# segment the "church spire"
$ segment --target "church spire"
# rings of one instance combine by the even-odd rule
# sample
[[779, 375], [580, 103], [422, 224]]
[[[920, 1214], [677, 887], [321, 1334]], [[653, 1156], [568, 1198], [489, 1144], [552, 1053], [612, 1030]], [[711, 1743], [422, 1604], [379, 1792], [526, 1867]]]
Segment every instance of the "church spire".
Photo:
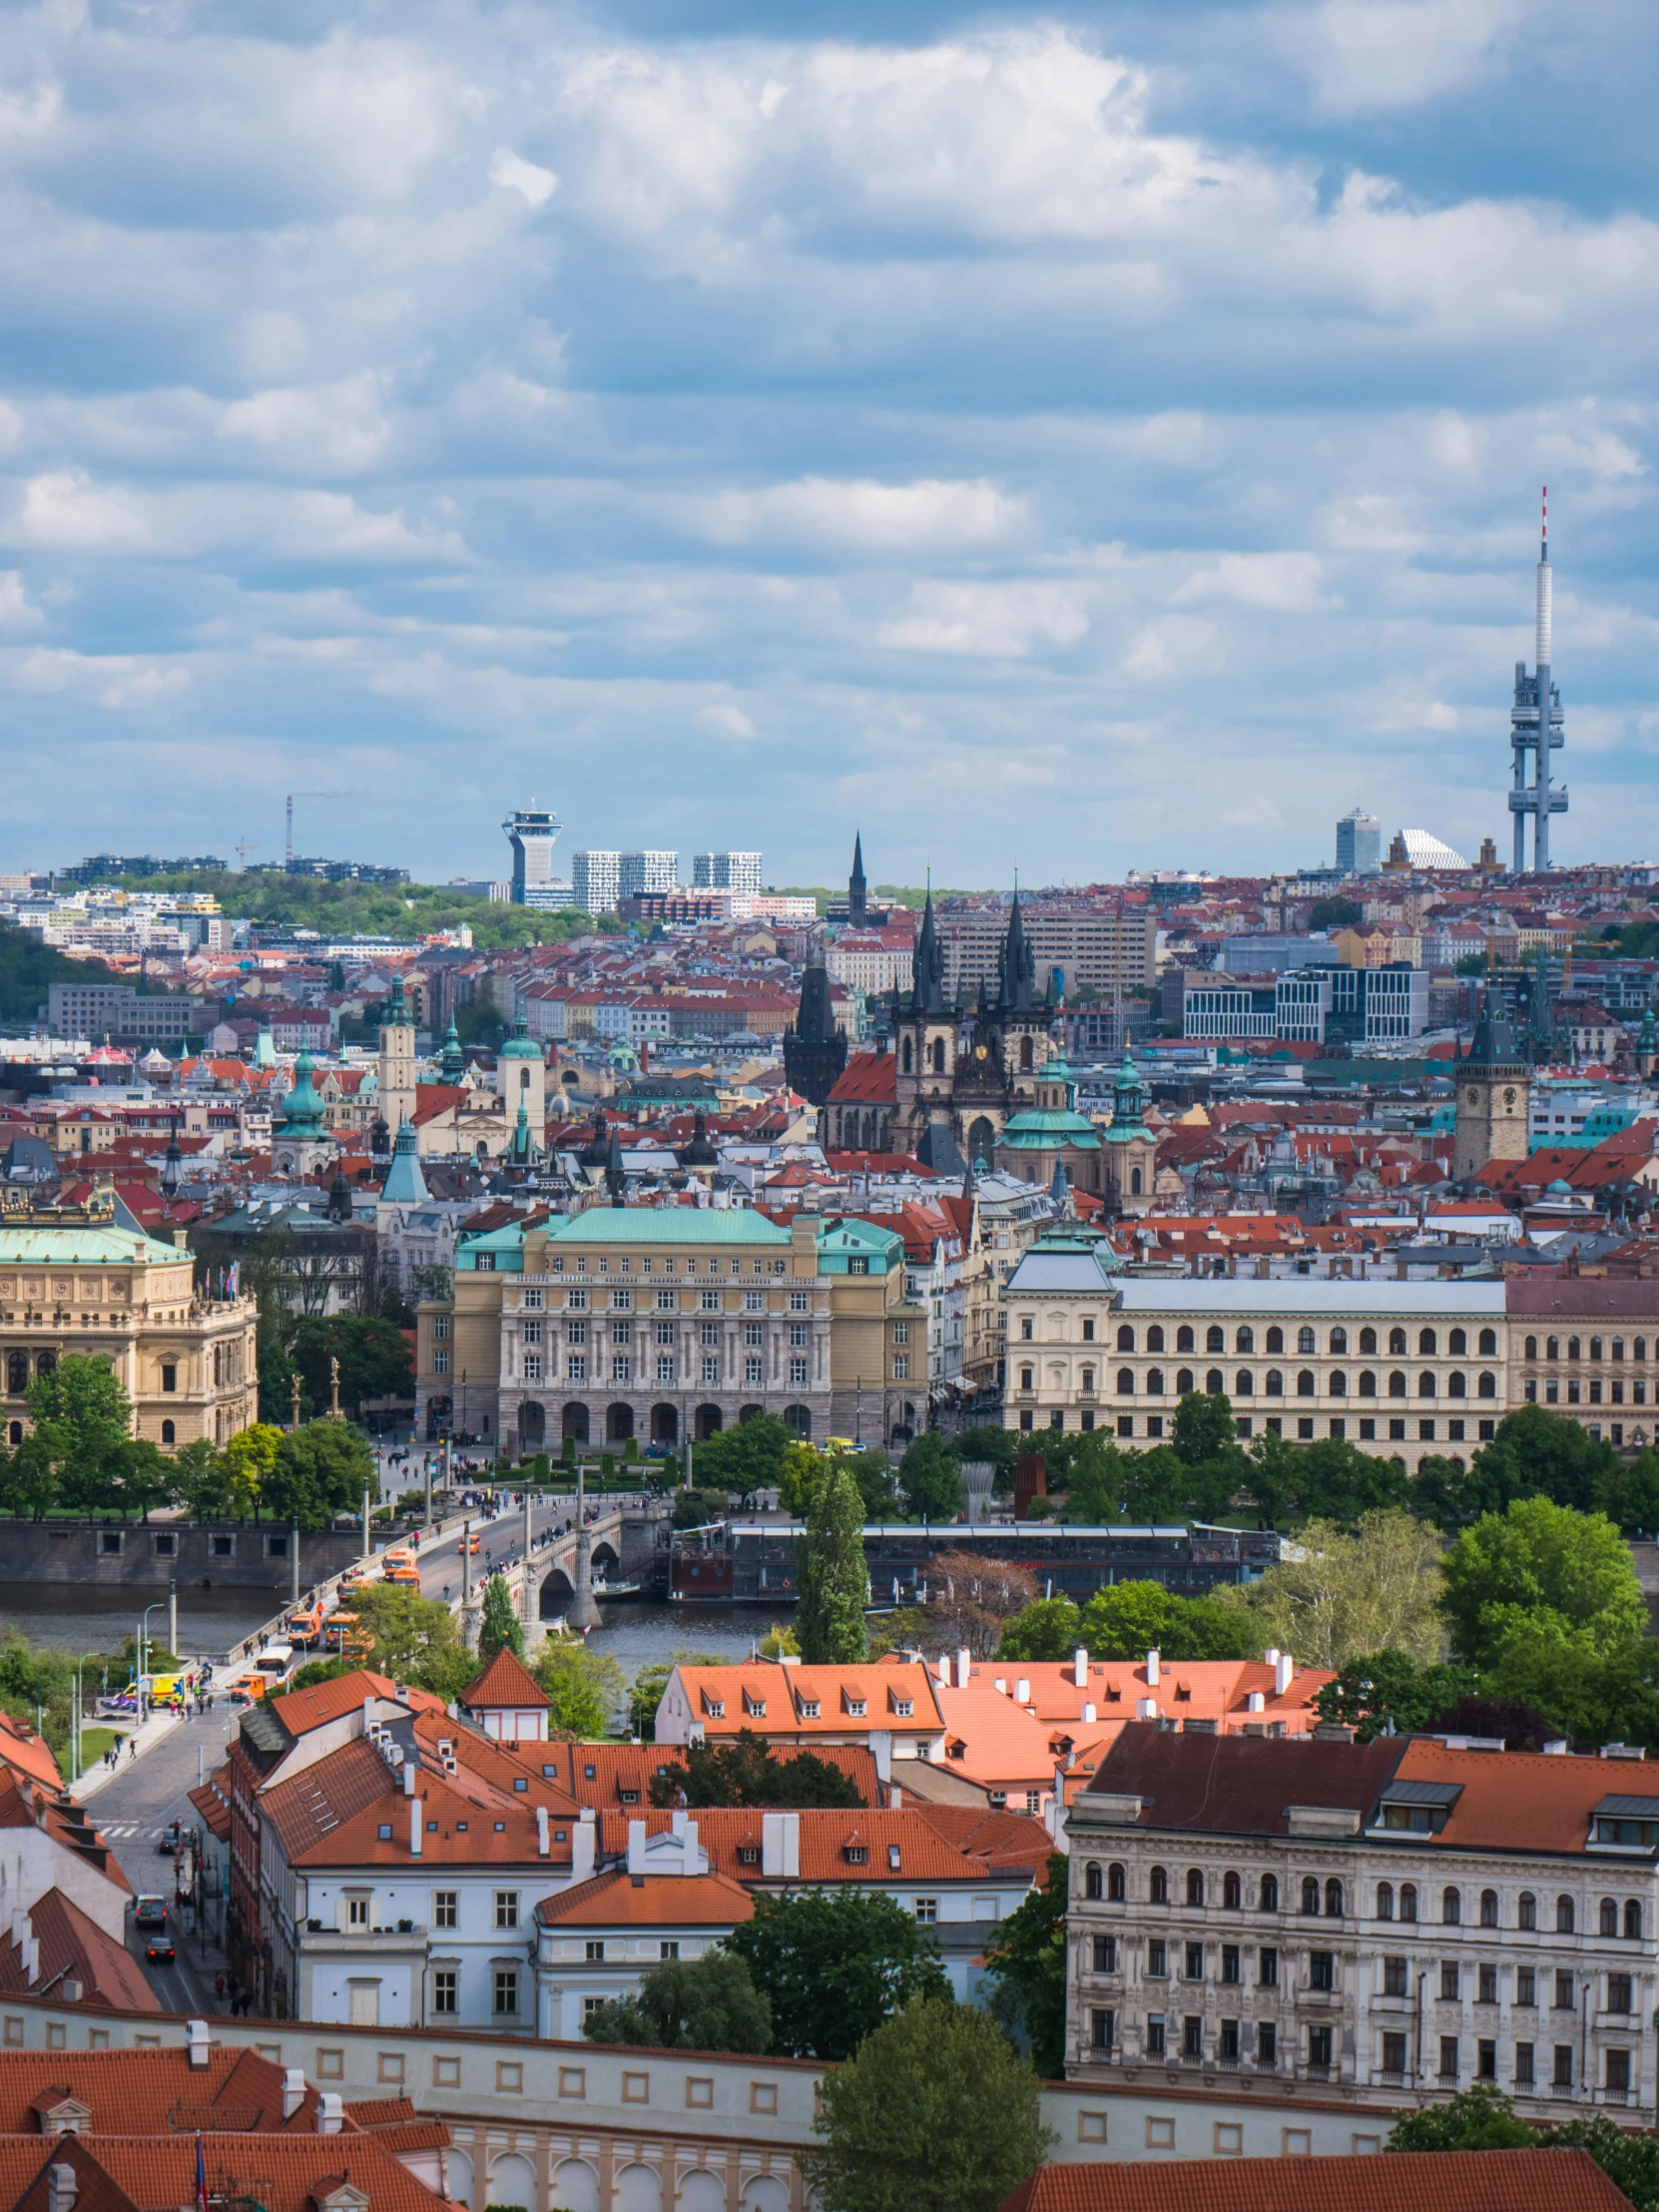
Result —
[[855, 831], [854, 850], [848, 884], [848, 921], [854, 927], [863, 927], [867, 914], [867, 887], [861, 853], [861, 829]]
[[923, 916], [914, 951], [911, 1009], [914, 1014], [939, 1014], [946, 1011], [943, 982], [943, 955], [937, 932], [932, 904], [929, 872]]
[[1009, 923], [1002, 951], [999, 1000], [1000, 1009], [1007, 1011], [1028, 1011], [1034, 1006], [1035, 958], [1025, 931], [1016, 878]]

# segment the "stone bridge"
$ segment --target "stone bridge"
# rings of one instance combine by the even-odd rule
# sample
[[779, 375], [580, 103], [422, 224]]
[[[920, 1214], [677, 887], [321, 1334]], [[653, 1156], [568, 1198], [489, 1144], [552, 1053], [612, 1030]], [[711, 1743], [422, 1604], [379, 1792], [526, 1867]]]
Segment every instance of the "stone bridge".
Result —
[[[529, 1591], [521, 1539], [519, 1558], [502, 1570], [524, 1628], [527, 1648], [540, 1642], [551, 1625], [562, 1619], [572, 1629], [598, 1624], [594, 1596], [602, 1597], [606, 1583], [640, 1584], [652, 1595], [666, 1594], [670, 1510], [664, 1505], [627, 1504], [600, 1508], [583, 1526], [561, 1527], [549, 1543], [544, 1530], [528, 1554]], [[475, 1645], [481, 1609], [481, 1579], [474, 1573], [470, 1608], [457, 1595], [450, 1603], [459, 1614], [468, 1645]]]

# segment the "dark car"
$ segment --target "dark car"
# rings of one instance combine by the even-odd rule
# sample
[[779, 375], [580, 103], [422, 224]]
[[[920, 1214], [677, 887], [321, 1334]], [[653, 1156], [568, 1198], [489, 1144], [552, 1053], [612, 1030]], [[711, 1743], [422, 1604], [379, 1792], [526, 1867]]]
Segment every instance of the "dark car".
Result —
[[166, 1856], [176, 1855], [179, 1849], [179, 1838], [171, 1832], [165, 1832], [158, 1843], [158, 1854]]
[[176, 1956], [175, 1945], [171, 1936], [164, 1933], [152, 1936], [146, 1947], [146, 1958], [151, 1962], [173, 1962]]

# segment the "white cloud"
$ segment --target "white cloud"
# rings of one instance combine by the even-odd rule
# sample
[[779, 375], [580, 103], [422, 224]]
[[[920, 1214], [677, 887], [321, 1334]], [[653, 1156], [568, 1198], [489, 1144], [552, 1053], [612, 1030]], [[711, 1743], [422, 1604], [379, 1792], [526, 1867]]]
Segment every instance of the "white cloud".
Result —
[[1319, 0], [1317, 5], [1278, 12], [1273, 21], [1282, 53], [1312, 80], [1318, 105], [1333, 115], [1358, 115], [1409, 107], [1479, 84], [1496, 72], [1515, 33], [1533, 11], [1529, 0]]
[[23, 627], [38, 625], [43, 619], [41, 612], [28, 601], [20, 573], [16, 570], [0, 571], [0, 626]]
[[1323, 564], [1318, 554], [1288, 551], [1272, 553], [1225, 553], [1197, 570], [1173, 594], [1175, 604], [1191, 604], [1222, 599], [1247, 608], [1280, 613], [1314, 613], [1330, 605], [1323, 592]]
[[706, 707], [693, 716], [693, 725], [706, 734], [727, 741], [747, 741], [759, 738], [760, 732], [750, 716], [734, 705], [727, 703]]
[[880, 624], [876, 634], [878, 644], [911, 651], [996, 657], [1021, 657], [1044, 645], [1070, 649], [1081, 643], [1089, 631], [1086, 586], [1035, 580], [992, 584], [920, 583], [912, 589], [909, 614]]
[[137, 504], [125, 490], [97, 485], [84, 471], [69, 469], [38, 475], [25, 484], [19, 530], [25, 541], [51, 550], [108, 553], [139, 551], [152, 544], [152, 533]]
[[820, 477], [808, 477], [755, 490], [731, 490], [684, 503], [691, 526], [716, 543], [735, 545], [763, 539], [780, 539], [823, 546], [893, 554], [943, 546], [986, 546], [1005, 537], [1023, 520], [1023, 502], [1007, 497], [988, 481], [958, 482], [931, 480], [892, 484], [869, 480], [840, 481]]
[[558, 179], [554, 173], [527, 161], [505, 148], [496, 151], [490, 163], [489, 180], [499, 188], [517, 192], [532, 211], [543, 207], [557, 189]]

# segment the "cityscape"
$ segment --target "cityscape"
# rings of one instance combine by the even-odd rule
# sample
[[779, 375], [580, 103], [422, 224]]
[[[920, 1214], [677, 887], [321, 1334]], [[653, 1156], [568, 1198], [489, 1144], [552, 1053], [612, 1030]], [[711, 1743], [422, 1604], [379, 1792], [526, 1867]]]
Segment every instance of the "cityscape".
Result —
[[0, 28], [0, 664], [8, 773], [0, 892], [0, 2212], [1659, 2212], [1659, 805], [1654, 798], [1651, 20], [1624, 0], [1548, 20], [1514, 0], [1198, 0], [1184, 9], [647, 7], [149, 10], [55, 0]]

